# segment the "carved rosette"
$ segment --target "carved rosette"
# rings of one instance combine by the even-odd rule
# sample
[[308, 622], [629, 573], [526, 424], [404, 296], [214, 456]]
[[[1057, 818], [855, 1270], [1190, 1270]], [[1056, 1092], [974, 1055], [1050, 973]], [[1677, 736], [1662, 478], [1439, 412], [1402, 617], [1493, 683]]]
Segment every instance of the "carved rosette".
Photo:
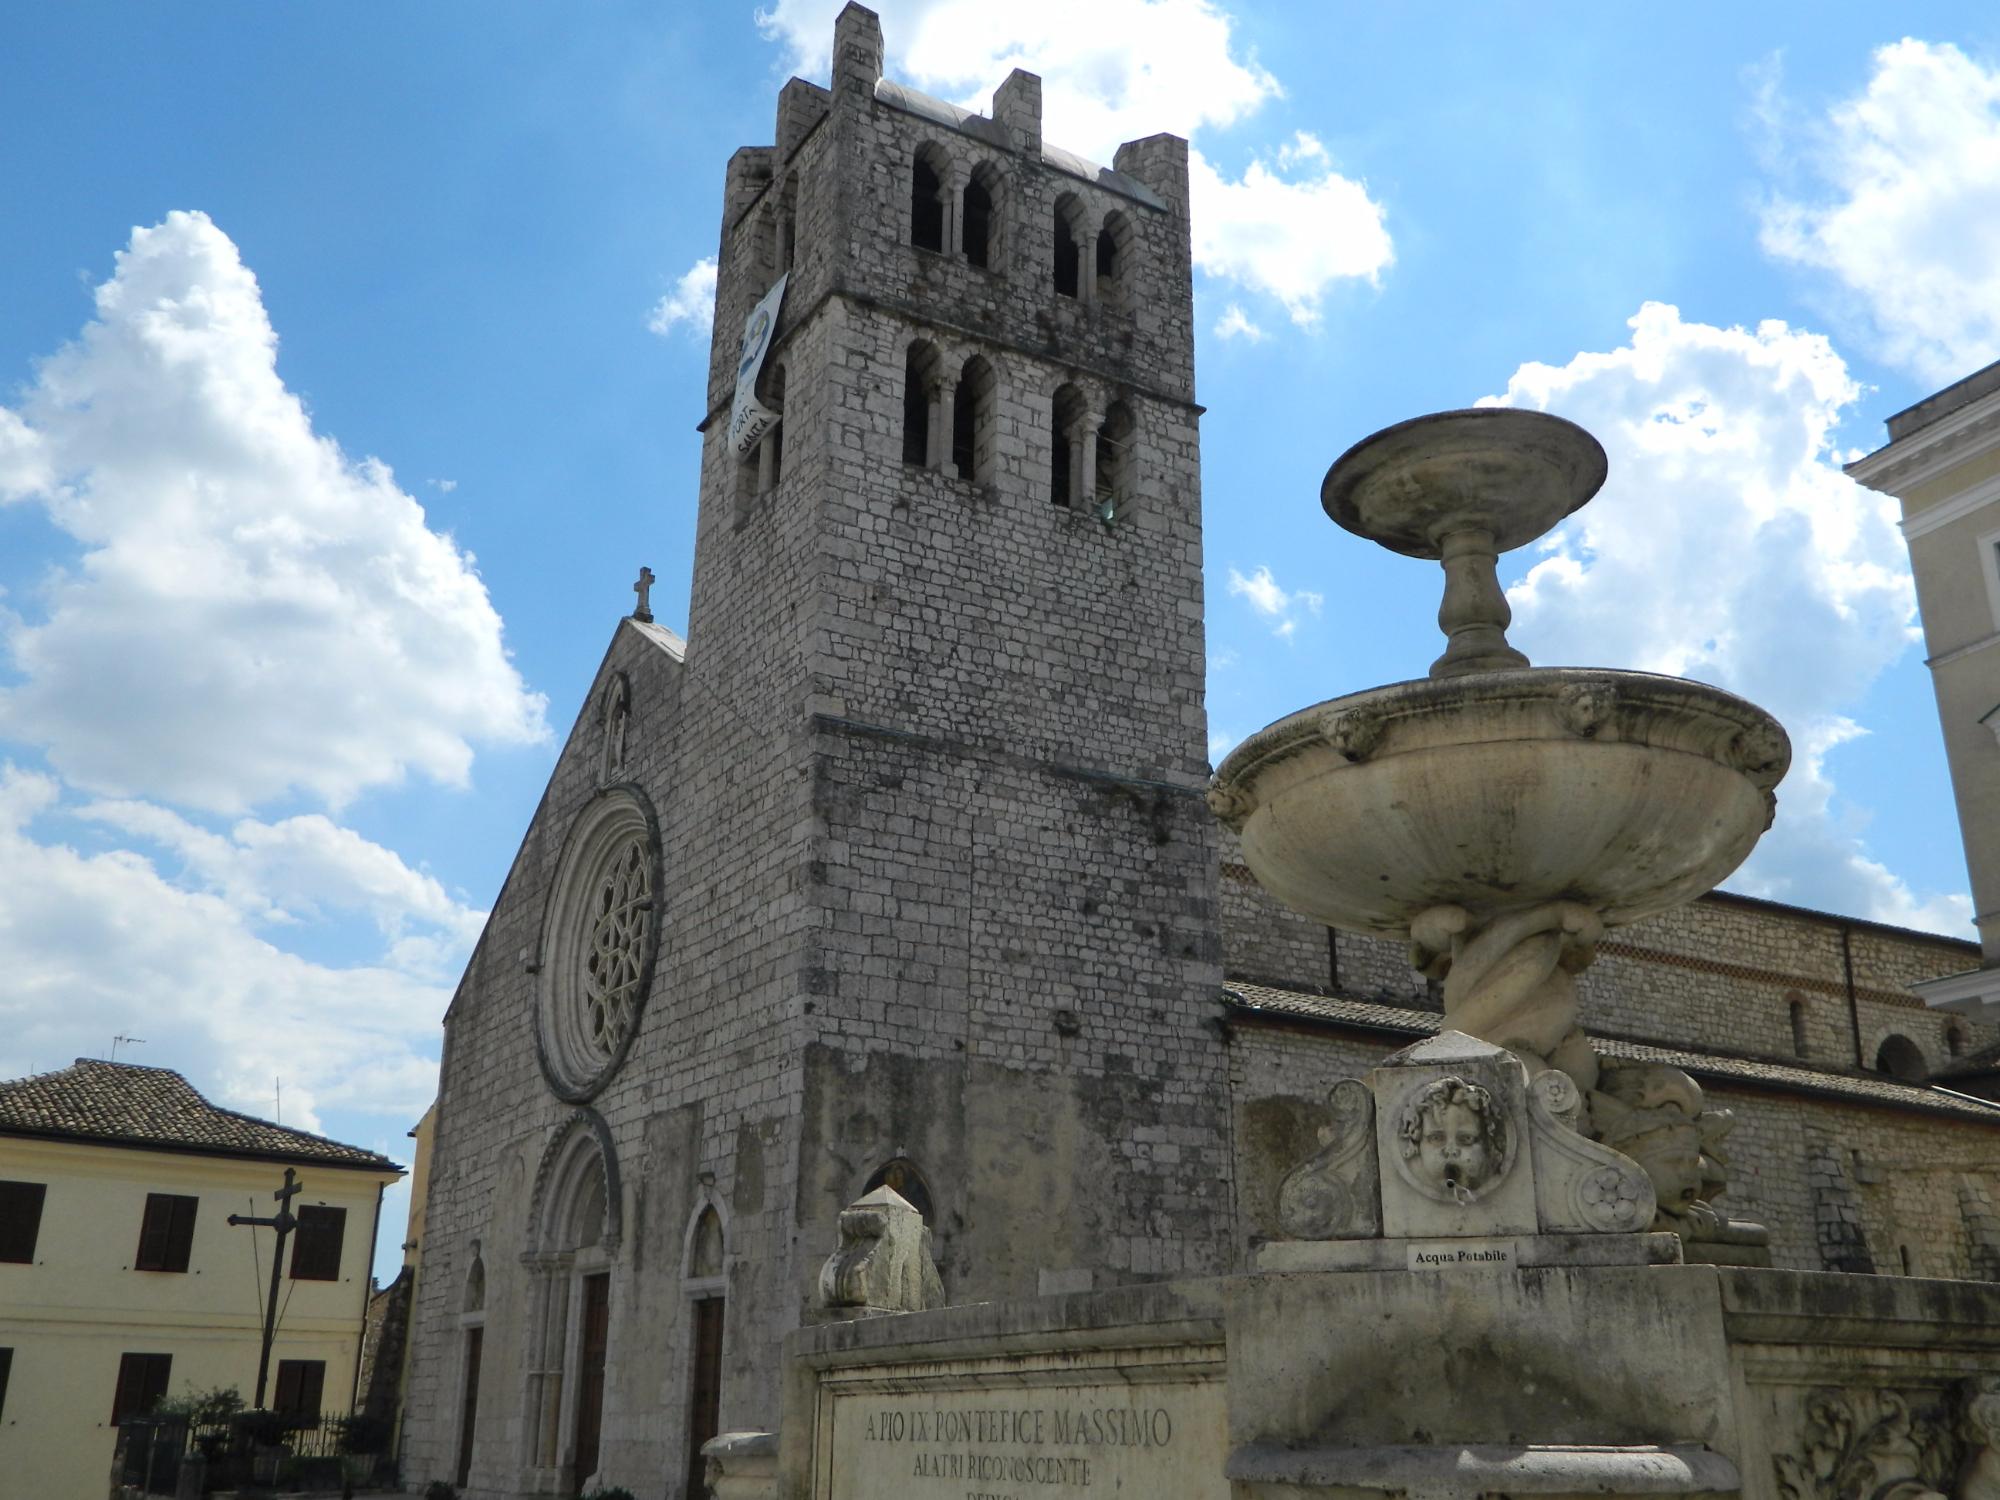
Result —
[[1538, 1217], [1544, 1230], [1631, 1233], [1645, 1230], [1654, 1216], [1656, 1203], [1652, 1184], [1639, 1165], [1618, 1152], [1577, 1132], [1583, 1099], [1572, 1078], [1553, 1068], [1537, 1075], [1529, 1085], [1528, 1100], [1534, 1159]]

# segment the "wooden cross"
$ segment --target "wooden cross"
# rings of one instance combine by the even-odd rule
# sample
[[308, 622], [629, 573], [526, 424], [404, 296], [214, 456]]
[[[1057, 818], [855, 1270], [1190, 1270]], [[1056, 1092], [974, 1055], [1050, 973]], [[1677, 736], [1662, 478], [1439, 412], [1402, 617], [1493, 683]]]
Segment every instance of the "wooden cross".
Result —
[[271, 1227], [276, 1233], [256, 1386], [255, 1409], [263, 1409], [275, 1326], [283, 1253], [287, 1239], [297, 1226], [298, 1220], [291, 1210], [290, 1201], [305, 1189], [295, 1179], [294, 1169], [287, 1167], [284, 1174], [284, 1185], [272, 1193], [279, 1206], [278, 1212], [270, 1217], [228, 1216], [227, 1223], [232, 1226]]
[[633, 613], [633, 618], [642, 622], [652, 622], [654, 617], [650, 609], [649, 592], [655, 576], [649, 567], [641, 566], [639, 580], [632, 587], [638, 598], [637, 607]]

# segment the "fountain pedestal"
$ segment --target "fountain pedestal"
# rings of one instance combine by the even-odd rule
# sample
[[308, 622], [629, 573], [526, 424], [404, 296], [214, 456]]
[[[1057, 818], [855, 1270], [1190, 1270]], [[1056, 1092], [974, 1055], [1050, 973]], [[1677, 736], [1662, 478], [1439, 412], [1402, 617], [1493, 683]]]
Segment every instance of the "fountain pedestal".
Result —
[[[1557, 1068], [1581, 1093], [1576, 1129], [1602, 1140], [1601, 1114], [1628, 1120], [1615, 1099], [1600, 1107], [1602, 1067], [1577, 1018], [1576, 981], [1606, 930], [1666, 911], [1710, 889], [1740, 864], [1770, 824], [1790, 745], [1777, 720], [1734, 694], [1684, 679], [1606, 669], [1534, 668], [1504, 638], [1509, 613], [1497, 580], [1497, 553], [1527, 544], [1591, 498], [1607, 473], [1602, 449], [1580, 427], [1540, 413], [1495, 408], [1445, 413], [1399, 424], [1359, 444], [1331, 466], [1321, 495], [1337, 523], [1398, 552], [1443, 563], [1446, 648], [1426, 679], [1365, 690], [1290, 715], [1245, 740], [1220, 766], [1210, 790], [1210, 807], [1241, 839], [1245, 862], [1262, 885], [1287, 904], [1330, 926], [1405, 938], [1415, 967], [1442, 985], [1447, 1026], [1514, 1053], [1532, 1075]], [[1725, 1219], [1706, 1204], [1716, 1173], [1653, 1154], [1658, 1227], [1694, 1237], [1721, 1235]], [[1699, 1089], [1651, 1076], [1621, 1080], [1626, 1091], [1699, 1102]], [[1690, 1119], [1695, 1136], [1718, 1141], [1727, 1121]]]

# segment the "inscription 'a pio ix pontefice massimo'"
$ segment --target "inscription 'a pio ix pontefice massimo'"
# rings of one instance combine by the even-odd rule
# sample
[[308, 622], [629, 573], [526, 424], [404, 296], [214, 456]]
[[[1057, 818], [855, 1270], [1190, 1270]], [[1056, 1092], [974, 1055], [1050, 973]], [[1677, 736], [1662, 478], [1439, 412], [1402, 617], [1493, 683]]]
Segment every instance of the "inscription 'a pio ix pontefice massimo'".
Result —
[[838, 1399], [834, 1410], [830, 1500], [1030, 1500], [1030, 1496], [1147, 1494], [1165, 1497], [1224, 1495], [1228, 1489], [1188, 1472], [1190, 1454], [1211, 1453], [1226, 1424], [1219, 1391], [1204, 1384], [1162, 1386], [1045, 1388], [1012, 1393], [983, 1390], [929, 1393], [913, 1397], [853, 1395]]

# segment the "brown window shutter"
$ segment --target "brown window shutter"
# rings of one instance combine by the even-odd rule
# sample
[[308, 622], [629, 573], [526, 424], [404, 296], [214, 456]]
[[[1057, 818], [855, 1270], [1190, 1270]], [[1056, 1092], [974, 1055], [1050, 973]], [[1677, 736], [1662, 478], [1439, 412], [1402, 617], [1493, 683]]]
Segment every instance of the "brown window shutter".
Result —
[[167, 1354], [127, 1353], [121, 1357], [111, 1422], [116, 1425], [128, 1417], [142, 1415], [154, 1408], [166, 1395], [170, 1376], [172, 1355]]
[[278, 1364], [273, 1410], [297, 1417], [317, 1419], [321, 1413], [325, 1367], [325, 1361], [281, 1360]]
[[192, 1195], [148, 1194], [134, 1269], [143, 1271], [184, 1272], [188, 1269], [198, 1199]]
[[0, 1263], [33, 1263], [46, 1189], [44, 1184], [0, 1180]]
[[189, 1269], [193, 1236], [199, 1200], [196, 1196], [179, 1196], [174, 1199], [170, 1219], [167, 1269], [184, 1272]]
[[339, 1280], [346, 1209], [321, 1205], [307, 1205], [298, 1210], [298, 1226], [292, 1254], [291, 1275], [294, 1280]]

